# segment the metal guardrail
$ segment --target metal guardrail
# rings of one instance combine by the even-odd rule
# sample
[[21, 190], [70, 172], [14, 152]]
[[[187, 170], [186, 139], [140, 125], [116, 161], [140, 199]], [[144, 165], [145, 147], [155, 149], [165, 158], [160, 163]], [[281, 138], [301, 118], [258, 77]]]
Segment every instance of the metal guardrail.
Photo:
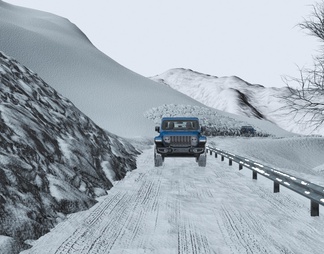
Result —
[[252, 172], [252, 178], [257, 180], [257, 175], [259, 174], [273, 181], [274, 185], [273, 189], [275, 194], [280, 191], [280, 185], [281, 185], [311, 200], [310, 208], [311, 216], [319, 216], [319, 205], [324, 205], [324, 187], [314, 184], [308, 181], [302, 179], [280, 171], [276, 169], [263, 165], [255, 161], [245, 158], [241, 156], [230, 153], [223, 150], [208, 146], [206, 148], [210, 155], [214, 152], [216, 159], [219, 154], [221, 158], [223, 162], [225, 157], [229, 159], [229, 165], [231, 166], [233, 161], [239, 164], [239, 170], [243, 169], [243, 167], [249, 168]]

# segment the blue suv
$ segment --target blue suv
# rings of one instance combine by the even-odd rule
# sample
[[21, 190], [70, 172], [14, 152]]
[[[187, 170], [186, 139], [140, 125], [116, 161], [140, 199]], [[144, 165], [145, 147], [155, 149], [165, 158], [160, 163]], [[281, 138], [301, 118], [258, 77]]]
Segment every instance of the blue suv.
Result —
[[204, 130], [204, 127], [200, 127], [199, 123], [199, 119], [196, 117], [164, 117], [161, 121], [161, 126], [156, 126], [155, 129], [160, 135], [154, 138], [155, 147], [154, 152], [154, 162], [156, 167], [162, 166], [165, 157], [195, 157], [197, 161], [199, 166], [204, 167], [206, 166], [206, 152], [205, 147], [207, 140], [207, 138], [201, 134]]

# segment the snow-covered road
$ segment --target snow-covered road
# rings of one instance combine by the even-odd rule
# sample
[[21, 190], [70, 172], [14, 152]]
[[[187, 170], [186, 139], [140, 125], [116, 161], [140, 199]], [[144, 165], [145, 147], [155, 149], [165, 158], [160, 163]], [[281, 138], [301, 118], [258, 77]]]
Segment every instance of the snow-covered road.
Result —
[[175, 253], [225, 253], [304, 253], [318, 254], [323, 253], [324, 221], [322, 216], [312, 218], [309, 214], [309, 201], [292, 194], [292, 192], [283, 188], [280, 193], [272, 194], [272, 182], [266, 179], [252, 180], [248, 169], [238, 170], [238, 166], [234, 164], [231, 168], [226, 161], [222, 162], [212, 156], [208, 156], [207, 167], [203, 168], [198, 167], [193, 159], [166, 159], [164, 165], [158, 169], [153, 166], [153, 147], [143, 152], [138, 159], [138, 168], [126, 176], [124, 180], [118, 182], [100, 202], [89, 210], [71, 215], [67, 220], [57, 225], [52, 231], [33, 243], [33, 248], [23, 252], [27, 254], [64, 253]]

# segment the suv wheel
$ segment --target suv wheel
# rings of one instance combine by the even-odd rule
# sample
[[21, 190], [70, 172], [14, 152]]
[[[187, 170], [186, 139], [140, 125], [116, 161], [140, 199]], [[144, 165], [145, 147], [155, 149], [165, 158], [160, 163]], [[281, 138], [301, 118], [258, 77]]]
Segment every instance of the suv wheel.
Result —
[[198, 159], [198, 166], [202, 167], [206, 167], [206, 163], [207, 159], [206, 152], [205, 154], [201, 154]]
[[161, 155], [161, 154], [156, 153], [156, 151], [155, 149], [154, 156], [154, 163], [155, 167], [159, 167], [163, 165], [163, 159]]

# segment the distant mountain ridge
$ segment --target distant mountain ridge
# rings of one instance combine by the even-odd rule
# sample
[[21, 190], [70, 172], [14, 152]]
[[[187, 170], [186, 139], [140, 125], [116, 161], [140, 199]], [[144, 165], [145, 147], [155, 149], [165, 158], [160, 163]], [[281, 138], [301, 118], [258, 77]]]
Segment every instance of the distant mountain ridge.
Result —
[[286, 87], [279, 88], [271, 87], [267, 87], [257, 84], [251, 84], [236, 76], [224, 77], [218, 77], [200, 73], [189, 69], [175, 68], [150, 78], [155, 81], [166, 85], [191, 97], [207, 106], [223, 111], [252, 118], [263, 119], [270, 121], [276, 124], [280, 127], [288, 131], [300, 134], [319, 134], [324, 135], [324, 128], [320, 128], [316, 131], [306, 122], [303, 124], [296, 122], [292, 114], [289, 114], [289, 110], [285, 108], [286, 102], [281, 98], [288, 92]]
[[253, 85], [243, 80], [236, 76], [226, 77], [220, 77], [207, 75], [188, 69], [177, 68], [169, 70], [159, 75], [150, 78], [161, 83], [163, 83], [181, 92], [186, 94], [208, 106], [214, 108], [227, 112], [240, 115], [244, 115], [261, 119], [267, 119], [256, 107], [254, 99], [254, 91], [260, 89], [265, 89], [265, 87], [258, 85]]
[[0, 52], [0, 216], [0, 235], [10, 236], [17, 240], [22, 242], [27, 239], [35, 239], [47, 232], [51, 228], [66, 214], [75, 212], [89, 208], [96, 202], [95, 198], [106, 194], [108, 189], [112, 187], [114, 181], [122, 179], [127, 172], [136, 168], [136, 157], [139, 153], [130, 143], [100, 128], [72, 104], [69, 100], [62, 96], [34, 73], [11, 58]]

